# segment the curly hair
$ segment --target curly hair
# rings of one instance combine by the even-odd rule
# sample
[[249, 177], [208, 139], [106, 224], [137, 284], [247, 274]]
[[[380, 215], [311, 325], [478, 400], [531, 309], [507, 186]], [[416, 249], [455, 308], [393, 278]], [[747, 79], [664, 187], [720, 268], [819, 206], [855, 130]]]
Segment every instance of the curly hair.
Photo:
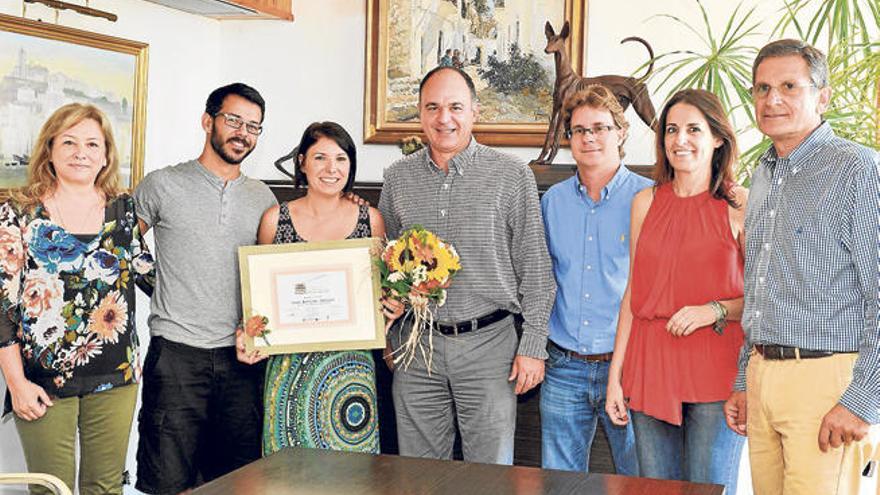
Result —
[[101, 128], [105, 144], [106, 166], [101, 169], [95, 180], [95, 187], [104, 194], [105, 200], [109, 201], [123, 192], [119, 184], [119, 159], [109, 118], [99, 109], [93, 105], [77, 103], [70, 103], [57, 109], [42, 126], [29, 160], [27, 183], [19, 189], [8, 194], [22, 206], [31, 209], [41, 202], [44, 197], [54, 191], [57, 185], [57, 177], [51, 159], [52, 146], [56, 137], [72, 127], [87, 119], [95, 121]]
[[629, 124], [624, 115], [624, 111], [617, 98], [609, 88], [599, 84], [592, 84], [584, 85], [582, 81], [577, 84], [574, 92], [565, 99], [562, 106], [565, 131], [570, 133], [572, 113], [577, 109], [584, 106], [605, 110], [611, 114], [614, 124], [620, 129], [624, 131], [624, 135], [619, 144], [618, 149], [620, 158], [625, 157], [624, 144], [628, 136]]

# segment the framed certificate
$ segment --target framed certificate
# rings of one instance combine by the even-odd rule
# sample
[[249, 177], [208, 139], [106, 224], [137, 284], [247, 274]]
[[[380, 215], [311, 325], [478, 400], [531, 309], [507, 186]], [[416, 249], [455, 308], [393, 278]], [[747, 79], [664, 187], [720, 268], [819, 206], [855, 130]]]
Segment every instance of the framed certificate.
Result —
[[369, 238], [337, 241], [247, 246], [239, 248], [239, 257], [244, 318], [246, 322], [255, 314], [265, 317], [267, 331], [264, 336], [246, 336], [247, 352], [257, 349], [267, 354], [385, 348], [384, 320], [379, 300], [381, 296], [379, 273], [370, 255], [379, 239]]

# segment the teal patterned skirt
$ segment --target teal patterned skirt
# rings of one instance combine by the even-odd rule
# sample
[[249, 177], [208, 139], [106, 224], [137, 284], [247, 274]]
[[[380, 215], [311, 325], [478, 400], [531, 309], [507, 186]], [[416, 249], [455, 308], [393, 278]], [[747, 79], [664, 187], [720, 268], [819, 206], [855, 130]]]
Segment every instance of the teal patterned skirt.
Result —
[[267, 363], [264, 400], [265, 414], [263, 434], [263, 456], [289, 446], [375, 453], [379, 452], [379, 435], [376, 400], [375, 367], [370, 351], [339, 351], [293, 354], [272, 356]]

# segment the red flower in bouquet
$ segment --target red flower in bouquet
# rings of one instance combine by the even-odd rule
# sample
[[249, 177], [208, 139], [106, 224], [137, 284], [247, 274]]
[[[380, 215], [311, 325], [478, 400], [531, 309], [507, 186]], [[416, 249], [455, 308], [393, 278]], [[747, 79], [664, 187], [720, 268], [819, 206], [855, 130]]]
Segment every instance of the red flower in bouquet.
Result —
[[266, 335], [272, 332], [267, 328], [268, 322], [268, 318], [258, 314], [256, 314], [247, 319], [244, 325], [244, 330], [245, 334], [253, 338], [262, 338], [266, 345], [270, 345]]

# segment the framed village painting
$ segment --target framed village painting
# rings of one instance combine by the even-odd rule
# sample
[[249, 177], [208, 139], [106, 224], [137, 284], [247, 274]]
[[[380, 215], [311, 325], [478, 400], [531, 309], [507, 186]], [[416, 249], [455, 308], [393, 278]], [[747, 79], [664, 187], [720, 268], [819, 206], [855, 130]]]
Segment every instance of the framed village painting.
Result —
[[552, 93], [555, 76], [554, 57], [545, 53], [546, 41], [544, 26], [548, 21], [558, 30], [569, 20], [571, 34], [567, 41], [574, 71], [580, 75], [583, 69], [584, 21], [586, 14], [586, 0], [367, 0], [367, 39], [364, 126], [366, 143], [399, 143], [403, 138], [420, 132], [418, 120], [418, 86], [423, 75], [439, 65], [453, 65], [462, 69], [475, 81], [480, 109], [479, 118], [473, 129], [477, 139], [484, 144], [515, 146], [540, 146], [546, 133], [552, 105]]
[[28, 159], [42, 124], [59, 106], [74, 102], [93, 104], [107, 114], [111, 122], [120, 158], [120, 174], [124, 187], [133, 187], [142, 176], [143, 171], [148, 45], [142, 43], [6, 15], [0, 15], [0, 189], [15, 188], [25, 184]]

